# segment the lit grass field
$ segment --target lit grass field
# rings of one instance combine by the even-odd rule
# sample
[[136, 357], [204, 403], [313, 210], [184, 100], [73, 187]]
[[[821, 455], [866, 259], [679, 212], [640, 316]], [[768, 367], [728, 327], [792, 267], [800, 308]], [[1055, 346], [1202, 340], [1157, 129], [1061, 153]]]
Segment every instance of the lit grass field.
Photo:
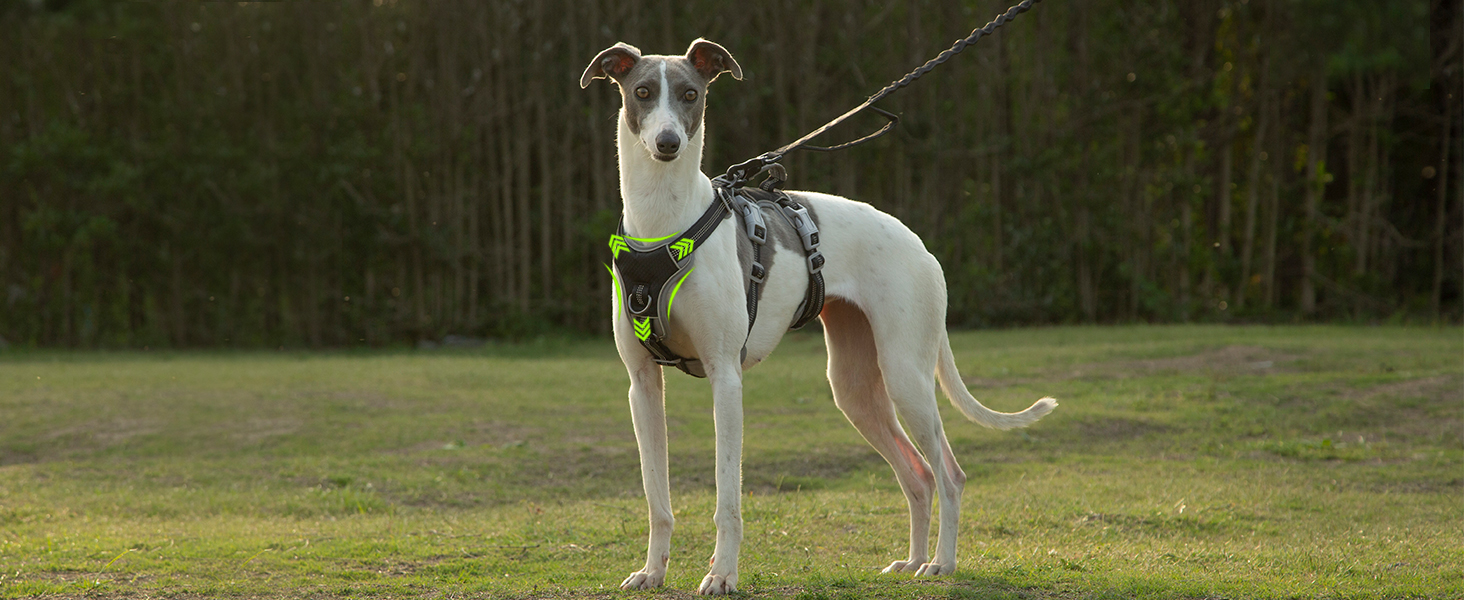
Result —
[[[809, 598], [1464, 598], [1464, 331], [1455, 328], [1230, 327], [1033, 328], [956, 334], [952, 339], [963, 375], [979, 399], [996, 410], [1017, 410], [1046, 394], [1062, 405], [1029, 431], [995, 432], [967, 422], [942, 398], [947, 434], [970, 479], [965, 490], [959, 573], [928, 581], [877, 573], [906, 550], [906, 508], [890, 470], [835, 409], [823, 374], [822, 338], [797, 334], [746, 379], [745, 532], [739, 587], [745, 596]], [[713, 546], [713, 424], [707, 383], [673, 372], [667, 374], [673, 496], [677, 517], [669, 581], [661, 591], [624, 593], [614, 587], [644, 561], [646, 519], [622, 368], [608, 339], [497, 346], [473, 351], [10, 353], [0, 355], [0, 597], [688, 597], [703, 575]]]

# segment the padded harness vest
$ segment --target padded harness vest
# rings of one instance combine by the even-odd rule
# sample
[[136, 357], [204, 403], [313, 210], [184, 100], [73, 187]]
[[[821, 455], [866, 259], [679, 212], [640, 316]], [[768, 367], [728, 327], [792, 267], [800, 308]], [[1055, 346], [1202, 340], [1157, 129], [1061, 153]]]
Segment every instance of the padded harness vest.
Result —
[[[689, 228], [679, 234], [654, 239], [634, 238], [625, 234], [623, 217], [609, 243], [613, 258], [612, 278], [615, 282], [617, 298], [638, 339], [657, 364], [676, 367], [692, 376], [705, 377], [705, 370], [699, 359], [679, 356], [664, 344], [670, 330], [670, 309], [681, 285], [694, 269], [695, 252], [727, 217], [735, 214], [744, 234], [752, 243], [753, 255], [747, 290], [749, 334], [756, 319], [759, 290], [766, 278], [766, 268], [760, 263], [761, 246], [767, 242], [768, 231], [763, 210], [774, 211], [781, 215], [800, 236], [811, 278], [804, 298], [789, 329], [799, 329], [820, 313], [824, 302], [824, 283], [821, 273], [825, 258], [818, 250], [818, 230], [807, 210], [780, 190], [734, 188], [718, 183], [713, 186], [714, 200], [700, 218]], [[747, 355], [744, 342], [742, 360]]]

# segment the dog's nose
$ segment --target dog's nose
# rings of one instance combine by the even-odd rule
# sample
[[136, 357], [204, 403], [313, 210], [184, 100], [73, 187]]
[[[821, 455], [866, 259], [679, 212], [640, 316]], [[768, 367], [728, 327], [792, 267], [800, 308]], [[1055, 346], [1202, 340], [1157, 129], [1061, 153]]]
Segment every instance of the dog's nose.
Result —
[[663, 131], [656, 137], [656, 147], [658, 152], [664, 155], [674, 155], [679, 151], [680, 139], [674, 132], [668, 131]]

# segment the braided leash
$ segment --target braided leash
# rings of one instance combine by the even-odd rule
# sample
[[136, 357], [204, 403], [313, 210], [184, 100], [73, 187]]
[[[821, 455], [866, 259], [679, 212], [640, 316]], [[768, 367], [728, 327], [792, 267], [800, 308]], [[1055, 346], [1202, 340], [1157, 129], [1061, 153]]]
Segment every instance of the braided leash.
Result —
[[[898, 122], [899, 116], [871, 105], [899, 89], [907, 86], [977, 41], [1031, 8], [1038, 0], [1023, 0], [964, 38], [956, 41], [953, 45], [919, 67], [886, 86], [861, 104], [797, 140], [778, 149], [730, 167], [725, 174], [715, 179], [736, 189], [761, 172], [773, 169], [786, 153], [796, 150], [831, 152], [862, 144], [887, 134]], [[874, 111], [887, 119], [887, 123], [875, 132], [855, 140], [829, 147], [810, 145], [810, 141], [846, 120], [867, 109]], [[776, 184], [780, 184], [783, 176], [775, 172]]]

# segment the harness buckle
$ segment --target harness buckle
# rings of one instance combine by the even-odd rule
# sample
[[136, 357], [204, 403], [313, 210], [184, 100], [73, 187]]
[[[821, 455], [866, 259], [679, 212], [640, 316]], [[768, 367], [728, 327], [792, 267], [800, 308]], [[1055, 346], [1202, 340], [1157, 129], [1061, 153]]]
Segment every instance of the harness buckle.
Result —
[[750, 269], [749, 279], [758, 284], [764, 283], [766, 278], [766, 269], [760, 262], [753, 262]]
[[767, 229], [761, 211], [756, 204], [737, 195], [739, 212], [743, 215], [746, 236], [760, 245], [767, 243]]
[[820, 251], [814, 250], [807, 256], [808, 269], [811, 276], [815, 274], [820, 273], [826, 261]]
[[790, 201], [785, 203], [780, 203], [780, 206], [800, 237], [805, 253], [812, 253], [816, 251], [819, 245], [819, 232], [817, 226], [813, 221], [806, 208], [795, 202]]

